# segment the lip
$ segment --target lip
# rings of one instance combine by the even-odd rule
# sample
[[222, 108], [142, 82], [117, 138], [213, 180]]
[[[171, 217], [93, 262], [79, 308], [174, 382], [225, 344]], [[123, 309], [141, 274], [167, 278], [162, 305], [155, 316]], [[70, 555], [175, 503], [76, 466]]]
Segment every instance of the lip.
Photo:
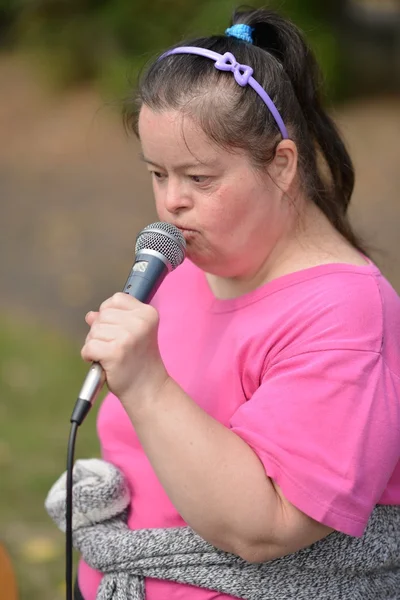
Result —
[[192, 233], [196, 233], [196, 230], [194, 230], [190, 228], [180, 226], [176, 225], [176, 226], [180, 231], [185, 232]]
[[186, 228], [178, 227], [187, 244], [189, 244], [195, 237], [197, 233], [195, 230]]

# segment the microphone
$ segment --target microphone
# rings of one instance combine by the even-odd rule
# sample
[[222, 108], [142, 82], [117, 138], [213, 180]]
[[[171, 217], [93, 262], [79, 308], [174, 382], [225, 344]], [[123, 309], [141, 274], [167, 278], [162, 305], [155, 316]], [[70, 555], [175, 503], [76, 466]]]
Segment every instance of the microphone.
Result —
[[[182, 263], [185, 257], [186, 249], [186, 242], [182, 232], [176, 227], [166, 222], [155, 222], [146, 227], [137, 235], [135, 249], [135, 261], [122, 291], [146, 304], [150, 302], [166, 275]], [[70, 421], [81, 425], [84, 419], [97, 397], [105, 381], [105, 374], [99, 362], [93, 362], [80, 391]]]

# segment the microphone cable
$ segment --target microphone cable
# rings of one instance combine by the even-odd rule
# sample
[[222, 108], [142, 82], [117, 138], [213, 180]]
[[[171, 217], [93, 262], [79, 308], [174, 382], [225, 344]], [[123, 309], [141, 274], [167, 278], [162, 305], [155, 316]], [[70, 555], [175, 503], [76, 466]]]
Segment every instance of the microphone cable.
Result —
[[65, 547], [66, 559], [65, 569], [66, 595], [66, 600], [73, 600], [73, 553], [72, 530], [72, 501], [73, 479], [73, 470], [75, 446], [78, 427], [78, 423], [72, 420], [71, 425], [68, 443], [67, 458], [66, 500], [66, 543]]
[[[183, 262], [186, 254], [186, 241], [181, 231], [173, 225], [163, 222], [158, 222], [147, 226], [137, 235], [135, 250], [135, 261], [122, 292], [131, 295], [143, 303], [149, 303], [167, 274], [173, 270]], [[105, 381], [105, 374], [99, 362], [93, 362], [81, 389], [70, 419], [71, 424], [68, 442], [67, 457], [66, 486], [66, 530], [65, 553], [65, 568], [66, 600], [73, 600], [73, 471], [75, 447], [78, 428], [82, 423], [97, 397]]]

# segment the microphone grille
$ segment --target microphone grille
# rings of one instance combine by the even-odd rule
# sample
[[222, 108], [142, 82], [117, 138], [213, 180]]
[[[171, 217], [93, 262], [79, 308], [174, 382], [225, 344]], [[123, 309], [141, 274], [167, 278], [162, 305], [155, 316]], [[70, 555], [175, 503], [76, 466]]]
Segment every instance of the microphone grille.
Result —
[[173, 225], [163, 222], [155, 222], [145, 227], [138, 235], [136, 240], [135, 255], [144, 250], [153, 250], [158, 252], [165, 257], [174, 269], [182, 263], [185, 257], [186, 251], [186, 241], [181, 231]]

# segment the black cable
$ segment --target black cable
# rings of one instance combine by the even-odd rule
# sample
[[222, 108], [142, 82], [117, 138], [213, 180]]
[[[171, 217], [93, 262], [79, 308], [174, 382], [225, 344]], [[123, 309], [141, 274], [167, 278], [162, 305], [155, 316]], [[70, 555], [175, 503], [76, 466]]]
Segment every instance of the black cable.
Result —
[[73, 473], [75, 445], [78, 427], [80, 426], [88, 413], [105, 380], [105, 375], [100, 363], [92, 363], [91, 367], [80, 392], [70, 419], [71, 425], [68, 443], [67, 458], [66, 501], [66, 538], [65, 557], [66, 561], [65, 568], [66, 600], [73, 600], [73, 538], [72, 534], [73, 494]]
[[67, 455], [67, 470], [66, 493], [66, 569], [65, 573], [66, 591], [66, 600], [73, 600], [73, 554], [72, 531], [72, 501], [73, 479], [73, 471], [75, 444], [78, 427], [78, 423], [72, 421], [70, 431]]

